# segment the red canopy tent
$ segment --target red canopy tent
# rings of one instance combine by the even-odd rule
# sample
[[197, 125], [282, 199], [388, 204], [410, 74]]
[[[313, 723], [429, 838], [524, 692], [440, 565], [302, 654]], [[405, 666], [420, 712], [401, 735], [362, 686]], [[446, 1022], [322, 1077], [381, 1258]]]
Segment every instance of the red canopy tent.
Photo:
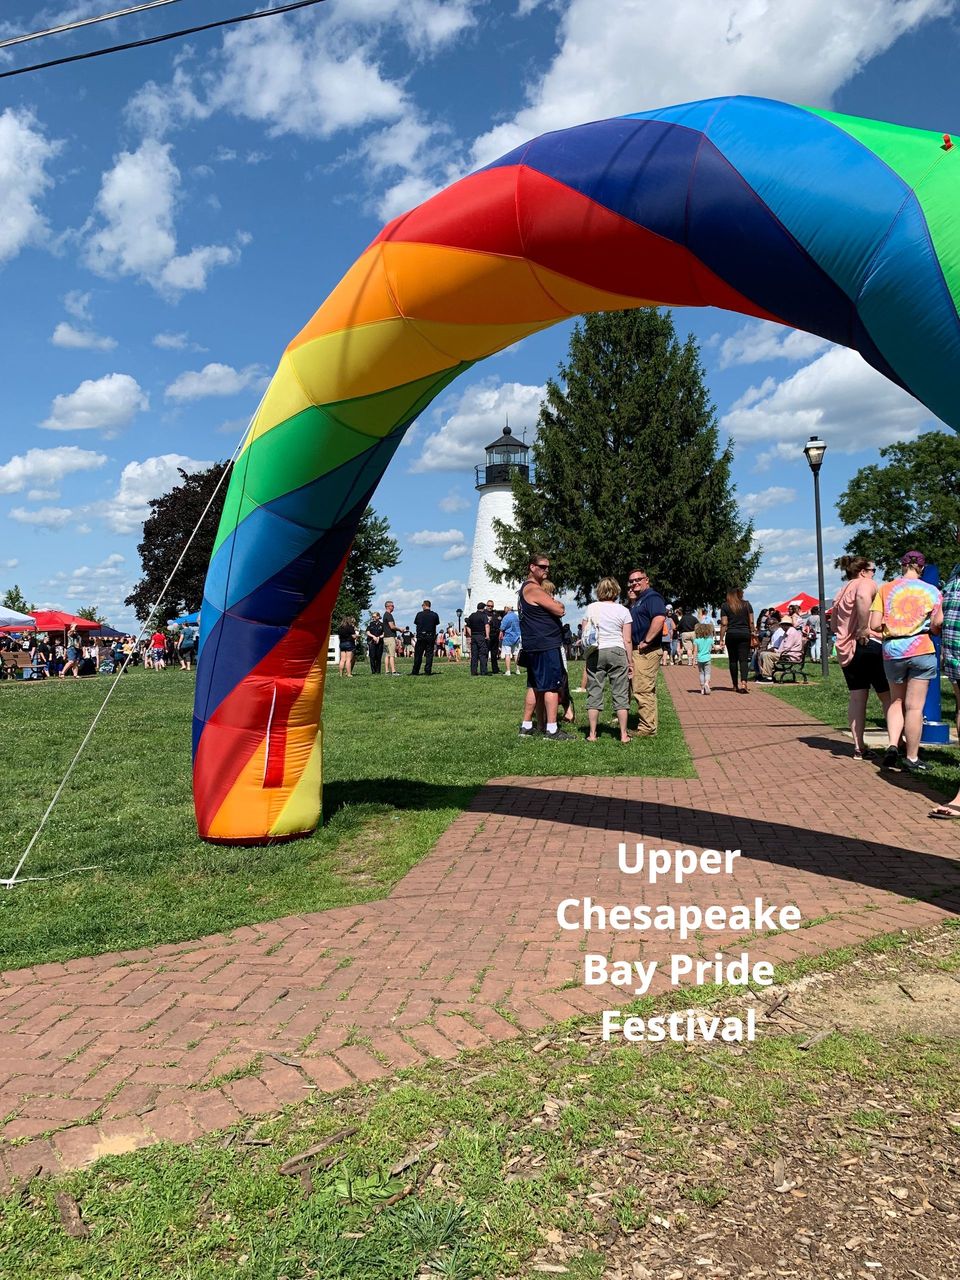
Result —
[[819, 601], [814, 597], [804, 592], [801, 592], [778, 605], [772, 606], [776, 611], [782, 615], [792, 606], [797, 606], [802, 614], [808, 613], [812, 607], [819, 607]]
[[33, 610], [31, 615], [35, 620], [35, 626], [23, 624], [9, 626], [0, 628], [2, 632], [17, 632], [26, 630], [51, 631], [65, 631], [73, 626], [80, 630], [98, 630], [100, 625], [98, 622], [82, 618], [57, 610]]

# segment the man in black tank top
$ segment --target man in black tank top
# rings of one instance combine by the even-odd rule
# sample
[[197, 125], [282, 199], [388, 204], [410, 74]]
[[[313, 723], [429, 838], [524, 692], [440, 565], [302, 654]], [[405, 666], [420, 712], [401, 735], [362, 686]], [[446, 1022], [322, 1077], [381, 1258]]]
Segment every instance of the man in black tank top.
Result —
[[564, 683], [565, 673], [562, 656], [562, 618], [565, 611], [563, 605], [543, 589], [542, 584], [550, 570], [550, 558], [540, 553], [530, 557], [529, 577], [520, 587], [518, 603], [521, 634], [521, 647], [527, 662], [527, 692], [520, 736], [533, 736], [535, 732], [533, 722], [536, 709], [548, 741], [567, 741], [574, 736], [557, 728], [559, 692]]

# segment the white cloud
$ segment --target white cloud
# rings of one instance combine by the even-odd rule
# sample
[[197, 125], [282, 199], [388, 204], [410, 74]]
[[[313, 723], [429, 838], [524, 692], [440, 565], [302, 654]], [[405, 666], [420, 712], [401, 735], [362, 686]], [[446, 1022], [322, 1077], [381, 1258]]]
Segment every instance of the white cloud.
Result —
[[138, 412], [149, 408], [149, 400], [135, 379], [127, 374], [113, 373], [96, 380], [85, 380], [72, 394], [55, 396], [49, 417], [39, 425], [43, 428], [53, 430], [80, 430], [97, 429], [110, 435], [128, 425]]
[[460, 529], [450, 529], [445, 531], [420, 530], [409, 535], [405, 541], [416, 546], [430, 547], [443, 546], [463, 541], [464, 535]]
[[[449, 181], [457, 172], [440, 142], [449, 132], [447, 124], [422, 117], [403, 80], [386, 74], [381, 63], [395, 52], [397, 35], [421, 59], [449, 47], [473, 26], [480, 0], [353, 0], [348, 4], [326, 6], [306, 20], [287, 19], [235, 29], [224, 36], [219, 54], [194, 73], [182, 62], [167, 85], [149, 82], [131, 98], [126, 110], [127, 122], [157, 141], [175, 127], [224, 111], [262, 125], [272, 138], [286, 135], [325, 140], [339, 133], [386, 126], [382, 134], [364, 140], [358, 151], [366, 160], [366, 178], [378, 195], [378, 211], [384, 219], [419, 202], [437, 188], [440, 172]], [[221, 163], [238, 159], [235, 148], [221, 147], [214, 158]], [[269, 157], [257, 149], [245, 155], [245, 163], [256, 164]], [[392, 186], [381, 180], [390, 172]]]
[[74, 513], [72, 509], [59, 507], [46, 507], [30, 510], [18, 506], [10, 511], [10, 518], [19, 523], [49, 530], [62, 528], [73, 519]]
[[447, 580], [430, 588], [406, 587], [402, 576], [396, 575], [391, 577], [375, 591], [375, 599], [380, 601], [393, 600], [398, 621], [401, 625], [412, 624], [414, 616], [420, 610], [423, 599], [429, 599], [437, 613], [451, 612], [463, 602], [467, 584], [458, 580]]
[[35, 488], [28, 491], [27, 496], [27, 501], [35, 501], [39, 502], [57, 500], [60, 496], [60, 490], [56, 488]]
[[158, 497], [173, 487], [182, 483], [179, 473], [180, 468], [188, 473], [205, 470], [214, 464], [210, 461], [199, 461], [181, 454], [167, 454], [146, 459], [142, 462], [130, 462], [123, 468], [118, 489], [113, 498], [98, 507], [112, 531], [123, 534], [137, 532], [150, 513], [149, 500]]
[[392, 185], [386, 187], [377, 203], [377, 215], [386, 221], [417, 205], [434, 193], [440, 180], [440, 171], [446, 179], [456, 177], [454, 170], [436, 163], [442, 155], [439, 146], [439, 129], [424, 118], [411, 106], [401, 119], [367, 138], [361, 149], [368, 162], [371, 175], [381, 184], [386, 176], [398, 170], [400, 175]]
[[67, 293], [63, 300], [65, 310], [78, 324], [67, 322], [59, 322], [51, 338], [52, 345], [65, 348], [97, 350], [105, 351], [115, 349], [117, 344], [113, 338], [97, 335], [92, 327], [91, 293], [73, 290]]
[[827, 340], [800, 330], [794, 330], [763, 320], [751, 320], [739, 328], [733, 335], [722, 342], [719, 353], [718, 368], [723, 369], [733, 366], [782, 359], [793, 361], [808, 360], [826, 350], [831, 345]]
[[508, 418], [520, 443], [523, 430], [535, 428], [545, 388], [514, 383], [499, 383], [484, 382], [469, 387], [463, 392], [455, 410], [437, 431], [427, 437], [420, 455], [409, 468], [413, 472], [465, 469], [484, 461], [484, 448], [501, 434]]
[[63, 348], [108, 351], [115, 349], [117, 345], [116, 340], [108, 336], [100, 336], [90, 330], [79, 329], [68, 322], [59, 322], [56, 326], [50, 340], [53, 345]]
[[180, 172], [173, 160], [171, 146], [148, 137], [135, 152], [121, 152], [112, 169], [104, 172], [94, 210], [101, 225], [88, 236], [84, 254], [86, 265], [104, 277], [132, 275], [149, 283], [161, 294], [175, 296], [184, 291], [205, 289], [207, 275], [216, 266], [236, 262], [240, 250], [223, 245], [199, 246], [184, 254], [178, 254], [174, 217], [179, 194]]
[[31, 485], [49, 488], [60, 484], [66, 476], [73, 473], [97, 469], [107, 463], [106, 455], [74, 446], [63, 446], [47, 449], [30, 449], [25, 454], [13, 456], [7, 463], [0, 465], [0, 493], [18, 493]]
[[47, 170], [48, 163], [59, 153], [62, 144], [46, 138], [33, 115], [28, 110], [8, 108], [0, 115], [0, 263], [13, 259], [26, 245], [43, 243], [48, 235], [48, 225], [38, 203], [53, 182]]
[[561, 16], [558, 54], [543, 77], [527, 86], [527, 105], [511, 120], [494, 127], [475, 142], [472, 167], [486, 163], [533, 136], [590, 120], [718, 95], [749, 94], [829, 107], [833, 94], [873, 58], [890, 47], [900, 36], [951, 10], [953, 0], [809, 0], [802, 4], [773, 4], [768, 0], [743, 0], [735, 5], [704, 0], [675, 0], [670, 6], [652, 6], [648, 0], [570, 0]]
[[779, 486], [773, 486], [764, 490], [746, 494], [738, 500], [738, 504], [742, 511], [749, 515], [753, 515], [764, 510], [784, 505], [793, 501], [797, 497], [796, 489]]
[[802, 458], [801, 445], [809, 436], [821, 433], [830, 448], [847, 453], [913, 438], [923, 426], [937, 422], [926, 408], [866, 363], [858, 353], [846, 348], [834, 347], [780, 383], [768, 378], [760, 388], [750, 388], [721, 419], [721, 425], [741, 444], [762, 441], [777, 441], [776, 449], [789, 449], [791, 440], [797, 459]]
[[0, 566], [9, 569], [16, 568], [19, 564], [19, 558], [10, 558], [0, 562]]
[[272, 137], [288, 134], [324, 139], [343, 129], [353, 129], [381, 121], [400, 119], [408, 104], [402, 86], [387, 79], [363, 49], [351, 47], [343, 40], [331, 42], [326, 24], [314, 23], [308, 30], [289, 22], [276, 22], [243, 28], [228, 33], [223, 40], [223, 64], [207, 99], [207, 109], [226, 109], [237, 116], [262, 123]]
[[455, 489], [451, 489], [443, 498], [438, 501], [438, 506], [443, 512], [451, 514], [463, 510], [469, 509], [472, 504]]
[[191, 401], [208, 397], [233, 395], [248, 388], [263, 377], [263, 369], [259, 366], [253, 365], [239, 371], [226, 364], [212, 362], [199, 371], [187, 371], [177, 377], [166, 389], [164, 394], [168, 398], [181, 401]]
[[[810, 527], [770, 528], [754, 529], [753, 548], [762, 547], [765, 556], [777, 551], [788, 553], [794, 553], [801, 549], [814, 547], [816, 540], [815, 530], [811, 522]], [[847, 534], [843, 527], [827, 525], [823, 528], [822, 533], [825, 544], [837, 540]]]
[[168, 350], [201, 352], [207, 350], [198, 344], [191, 341], [187, 333], [162, 332], [155, 335], [152, 340], [152, 344], [159, 349]]
[[461, 542], [450, 546], [444, 553], [442, 557], [443, 561], [449, 561], [461, 558], [467, 554], [469, 549], [466, 544]]

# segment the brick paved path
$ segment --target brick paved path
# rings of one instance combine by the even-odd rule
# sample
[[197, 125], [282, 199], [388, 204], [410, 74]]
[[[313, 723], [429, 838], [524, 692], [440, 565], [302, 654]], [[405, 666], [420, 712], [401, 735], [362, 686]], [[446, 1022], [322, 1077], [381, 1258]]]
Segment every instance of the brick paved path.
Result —
[[[747, 698], [719, 688], [709, 700], [695, 693], [695, 673], [675, 668], [665, 673], [698, 771], [698, 779], [502, 778], [486, 786], [433, 850], [384, 901], [250, 926], [198, 940], [0, 974], [0, 1109], [4, 1178], [83, 1164], [100, 1154], [127, 1150], [163, 1139], [184, 1140], [302, 1099], [310, 1088], [333, 1091], [433, 1057], [443, 1057], [619, 1003], [613, 989], [566, 987], [581, 976], [583, 934], [559, 930], [554, 916], [559, 898], [591, 896], [599, 902], [793, 902], [811, 927], [750, 942], [750, 959], [787, 960], [896, 929], [933, 925], [960, 911], [960, 826], [927, 821], [928, 800], [913, 783], [853, 761], [840, 737], [756, 686]], [[618, 841], [743, 850], [732, 878], [696, 875], [684, 885], [650, 890], [617, 869]], [[662, 933], [645, 940], [593, 932], [586, 949], [622, 958], [655, 958], [691, 948]], [[738, 940], [728, 933], [708, 935], [707, 953]], [[236, 1079], [261, 1054], [259, 1069]]]

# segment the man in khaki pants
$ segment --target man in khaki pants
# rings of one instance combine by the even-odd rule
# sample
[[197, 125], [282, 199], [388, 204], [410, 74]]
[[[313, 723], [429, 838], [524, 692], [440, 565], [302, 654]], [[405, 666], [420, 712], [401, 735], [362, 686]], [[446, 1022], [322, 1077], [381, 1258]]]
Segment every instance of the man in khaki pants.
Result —
[[651, 587], [647, 573], [636, 569], [628, 575], [628, 593], [631, 598], [629, 606], [633, 621], [633, 668], [632, 691], [638, 706], [638, 726], [635, 737], [656, 735], [658, 725], [657, 686], [662, 632], [666, 616], [666, 604], [662, 595]]

